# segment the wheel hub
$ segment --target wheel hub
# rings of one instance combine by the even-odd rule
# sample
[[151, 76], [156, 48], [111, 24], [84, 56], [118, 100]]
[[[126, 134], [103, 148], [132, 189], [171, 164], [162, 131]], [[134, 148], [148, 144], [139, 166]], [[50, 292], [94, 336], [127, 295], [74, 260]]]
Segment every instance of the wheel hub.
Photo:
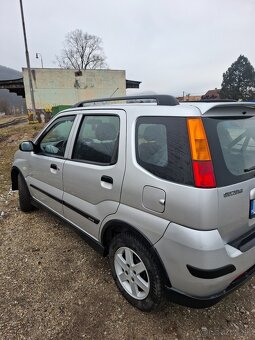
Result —
[[144, 263], [138, 255], [131, 248], [125, 247], [121, 247], [116, 251], [114, 259], [114, 264], [117, 276], [119, 281], [121, 285], [130, 296], [139, 300], [145, 299], [149, 293], [150, 289], [150, 282], [148, 273]]

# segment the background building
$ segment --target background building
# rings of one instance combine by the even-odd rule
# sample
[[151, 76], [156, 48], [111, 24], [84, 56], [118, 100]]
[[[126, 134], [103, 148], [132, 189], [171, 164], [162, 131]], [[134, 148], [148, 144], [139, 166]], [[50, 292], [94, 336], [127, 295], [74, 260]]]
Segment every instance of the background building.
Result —
[[220, 89], [214, 88], [216, 89], [210, 90], [208, 90], [205, 95], [202, 96], [202, 99], [205, 100], [215, 100], [220, 99]]
[[[126, 88], [139, 88], [141, 81], [126, 80], [126, 74], [124, 70], [111, 70], [107, 69], [93, 70], [82, 70], [51, 68], [32, 68], [32, 78], [34, 93], [36, 110], [51, 111], [52, 107], [63, 105], [72, 105], [80, 101], [85, 100], [107, 97], [126, 96]], [[27, 109], [30, 111], [32, 108], [27, 69], [23, 67], [23, 78], [6, 80], [0, 81], [0, 88], [5, 89], [25, 97]]]
[[[37, 69], [32, 69], [32, 77], [35, 101], [36, 109], [46, 109], [53, 106], [64, 105], [72, 105], [80, 101], [84, 100], [107, 97], [126, 96], [126, 76], [124, 70], [83, 70], [79, 71], [71, 69], [55, 69], [39, 68]], [[28, 70], [24, 68], [23, 71], [23, 77], [27, 108], [30, 109], [32, 108], [28, 77]]]

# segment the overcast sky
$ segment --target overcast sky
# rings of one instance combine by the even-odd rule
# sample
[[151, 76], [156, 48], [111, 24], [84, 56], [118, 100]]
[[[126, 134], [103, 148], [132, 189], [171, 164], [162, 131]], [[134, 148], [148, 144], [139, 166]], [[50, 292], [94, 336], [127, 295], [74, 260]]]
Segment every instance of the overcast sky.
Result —
[[[57, 67], [54, 57], [60, 53], [66, 33], [78, 28], [102, 38], [104, 51], [110, 69], [125, 69], [127, 79], [142, 81], [141, 90], [161, 92], [176, 95], [181, 95], [183, 91], [193, 94], [203, 94], [209, 89], [220, 87], [223, 73], [241, 54], [245, 55], [255, 68], [255, 0], [122, 0], [23, 0], [24, 10], [31, 67], [40, 67], [40, 60], [35, 58], [36, 51], [42, 53], [44, 67]], [[1, 24], [0, 43], [0, 65], [20, 70], [26, 66], [19, 0], [0, 0], [0, 20]]]

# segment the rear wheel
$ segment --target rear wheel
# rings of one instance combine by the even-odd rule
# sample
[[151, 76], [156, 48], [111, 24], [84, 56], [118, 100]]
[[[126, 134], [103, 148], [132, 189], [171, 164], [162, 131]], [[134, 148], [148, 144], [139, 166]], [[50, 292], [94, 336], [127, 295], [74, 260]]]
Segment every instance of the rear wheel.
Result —
[[111, 244], [109, 253], [111, 270], [116, 284], [119, 289], [126, 299], [134, 306], [143, 311], [150, 311], [158, 308], [162, 304], [164, 292], [162, 275], [155, 256], [144, 243], [129, 233], [124, 233], [114, 237]]
[[26, 212], [32, 211], [34, 207], [33, 206], [31, 203], [31, 196], [26, 183], [25, 180], [21, 174], [19, 174], [18, 177], [18, 181], [19, 199], [19, 203], [21, 211]]

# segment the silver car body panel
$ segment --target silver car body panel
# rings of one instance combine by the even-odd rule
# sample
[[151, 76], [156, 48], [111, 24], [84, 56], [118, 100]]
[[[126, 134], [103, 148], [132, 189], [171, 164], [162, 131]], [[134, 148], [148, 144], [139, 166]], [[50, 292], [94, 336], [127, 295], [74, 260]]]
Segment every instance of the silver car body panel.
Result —
[[[78, 225], [85, 231], [92, 236], [99, 239], [99, 230], [100, 224], [105, 217], [116, 212], [120, 201], [121, 188], [125, 170], [126, 154], [126, 112], [123, 110], [114, 111], [110, 110], [95, 110], [86, 112], [86, 115], [92, 114], [103, 115], [117, 115], [120, 120], [119, 145], [120, 145], [116, 164], [110, 165], [99, 165], [76, 161], [71, 159], [71, 154], [69, 154], [65, 162], [63, 173], [64, 193], [63, 197], [64, 205], [64, 216]], [[113, 179], [113, 183], [107, 183], [102, 180], [103, 175]], [[73, 207], [87, 214], [89, 218], [86, 218], [78, 212], [73, 209]]]
[[[219, 209], [218, 210], [219, 220], [218, 229], [221, 236], [225, 242], [229, 242], [235, 239], [244, 234], [250, 230], [255, 227], [255, 220], [249, 218], [250, 193], [255, 187], [255, 178], [250, 180], [231, 185], [226, 187], [218, 188]], [[238, 194], [232, 195], [226, 195], [233, 192], [238, 192]]]
[[[173, 288], [180, 291], [196, 297], [211, 296], [222, 291], [236, 278], [254, 265], [255, 251], [255, 246], [244, 253], [233, 247], [223, 242], [218, 230], [204, 231], [193, 230], [171, 222], [164, 235], [155, 246], [165, 266]], [[202, 279], [191, 275], [186, 266], [189, 265], [206, 270], [219, 268], [232, 263], [236, 268], [235, 272], [213, 279]]]
[[114, 215], [110, 215], [106, 217], [102, 224], [100, 232], [100, 237], [102, 234], [103, 226], [107, 225], [107, 223], [113, 220], [119, 221], [123, 222], [131, 226], [141, 233], [145, 237], [149, 240], [151, 244], [155, 244], [163, 235], [170, 221], [164, 219], [159, 216], [155, 216], [141, 210], [125, 204], [120, 204], [118, 210]]

